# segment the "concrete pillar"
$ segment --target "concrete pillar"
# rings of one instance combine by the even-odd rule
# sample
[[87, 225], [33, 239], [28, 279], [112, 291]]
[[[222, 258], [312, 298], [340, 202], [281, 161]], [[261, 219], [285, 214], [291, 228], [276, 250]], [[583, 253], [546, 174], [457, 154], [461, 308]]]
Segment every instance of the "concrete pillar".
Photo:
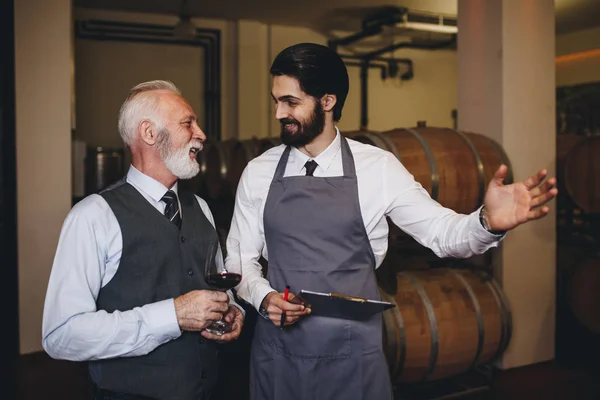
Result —
[[[481, 133], [492, 138], [501, 144], [510, 158], [516, 181], [524, 179], [542, 168], [547, 168], [552, 177], [555, 173], [555, 14], [553, 0], [526, 1], [518, 0], [458, 0], [458, 129]], [[555, 299], [556, 253], [555, 206], [552, 202], [551, 212], [546, 218], [523, 225], [508, 234], [494, 258], [495, 277], [500, 281], [512, 309], [513, 335], [510, 345], [496, 365], [505, 369], [554, 359], [555, 325]]]
[[42, 314], [47, 285], [62, 223], [71, 206], [72, 51], [72, 6], [70, 0], [15, 0], [15, 85], [16, 107], [17, 175], [17, 206], [19, 282], [20, 348], [22, 354], [42, 350], [41, 341]]

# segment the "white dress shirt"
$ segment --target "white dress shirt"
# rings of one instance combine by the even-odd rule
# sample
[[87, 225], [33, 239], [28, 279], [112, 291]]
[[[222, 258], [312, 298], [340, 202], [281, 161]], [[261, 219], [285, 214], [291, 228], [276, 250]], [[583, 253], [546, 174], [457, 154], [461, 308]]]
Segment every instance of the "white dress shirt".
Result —
[[[439, 257], [467, 258], [497, 246], [504, 236], [495, 235], [485, 230], [479, 221], [479, 209], [468, 215], [459, 214], [442, 206], [431, 198], [426, 190], [413, 177], [393, 154], [373, 146], [347, 139], [354, 159], [357, 176], [360, 208], [362, 217], [375, 257], [376, 267], [380, 266], [387, 253], [389, 228], [386, 217], [421, 244], [429, 248]], [[237, 190], [235, 207], [229, 235], [240, 240], [244, 268], [242, 282], [237, 286], [238, 295], [250, 303], [259, 311], [263, 298], [273, 290], [268, 281], [262, 277], [261, 267], [258, 261], [261, 255], [268, 260], [268, 251], [265, 240], [263, 220], [265, 203], [276, 168], [286, 145], [278, 145], [249, 162], [242, 175]], [[343, 175], [339, 129], [336, 137], [328, 147], [314, 159], [318, 164], [313, 176], [327, 177]], [[306, 175], [304, 165], [310, 158], [297, 149], [292, 147], [284, 176]]]
[[[83, 199], [72, 208], [63, 224], [46, 294], [43, 318], [42, 344], [46, 352], [54, 358], [78, 361], [145, 355], [160, 345], [179, 337], [181, 332], [177, 319], [173, 299], [167, 299], [125, 311], [116, 311], [112, 313], [96, 309], [96, 300], [100, 289], [110, 282], [117, 271], [122, 253], [122, 235], [117, 219], [106, 201], [97, 193]], [[160, 200], [168, 189], [162, 184], [131, 166], [126, 179], [150, 204], [163, 214], [166, 204]], [[209, 221], [214, 227], [214, 220], [206, 201], [196, 196], [198, 203]], [[230, 304], [237, 305], [229, 292]], [[171, 190], [177, 193], [177, 182]]]

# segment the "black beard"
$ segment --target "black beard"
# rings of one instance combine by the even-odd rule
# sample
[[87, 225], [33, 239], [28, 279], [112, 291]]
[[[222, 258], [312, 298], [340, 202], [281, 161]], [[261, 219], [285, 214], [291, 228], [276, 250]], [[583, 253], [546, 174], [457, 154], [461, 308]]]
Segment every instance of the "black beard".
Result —
[[[306, 124], [302, 124], [298, 121], [292, 118], [280, 119], [281, 127], [281, 132], [280, 137], [283, 144], [295, 147], [301, 147], [307, 145], [322, 133], [325, 123], [325, 114], [321, 105], [320, 102], [317, 101], [310, 119]], [[295, 124], [298, 128], [295, 133], [290, 132], [285, 129], [285, 124]]]

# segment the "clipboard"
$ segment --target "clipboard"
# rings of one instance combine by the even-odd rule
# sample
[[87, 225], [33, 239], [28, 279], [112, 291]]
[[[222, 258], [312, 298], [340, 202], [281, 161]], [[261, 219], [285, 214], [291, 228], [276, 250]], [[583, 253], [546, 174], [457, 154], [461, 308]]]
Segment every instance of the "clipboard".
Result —
[[297, 304], [302, 304], [311, 309], [311, 315], [354, 320], [365, 320], [376, 314], [396, 306], [393, 303], [352, 296], [336, 293], [323, 293], [306, 290], [301, 290], [290, 302]]

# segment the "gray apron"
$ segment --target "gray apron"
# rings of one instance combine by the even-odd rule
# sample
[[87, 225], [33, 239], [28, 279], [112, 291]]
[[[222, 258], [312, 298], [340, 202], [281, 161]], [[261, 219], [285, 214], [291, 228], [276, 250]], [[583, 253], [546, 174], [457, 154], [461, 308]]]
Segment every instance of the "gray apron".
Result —
[[[338, 177], [284, 176], [290, 152], [289, 145], [285, 150], [278, 164], [265, 205], [264, 226], [269, 258], [267, 278], [274, 289], [282, 292], [287, 284], [295, 294], [304, 289], [321, 292], [335, 292], [375, 299], [380, 299], [374, 271], [375, 261], [360, 211], [356, 173], [352, 154], [345, 138], [341, 136], [341, 151], [344, 175]], [[389, 374], [382, 346], [382, 315], [378, 314], [365, 321], [354, 321], [309, 315], [282, 330], [263, 318], [258, 319], [252, 345], [250, 376], [251, 400], [390, 400], [392, 396]]]

